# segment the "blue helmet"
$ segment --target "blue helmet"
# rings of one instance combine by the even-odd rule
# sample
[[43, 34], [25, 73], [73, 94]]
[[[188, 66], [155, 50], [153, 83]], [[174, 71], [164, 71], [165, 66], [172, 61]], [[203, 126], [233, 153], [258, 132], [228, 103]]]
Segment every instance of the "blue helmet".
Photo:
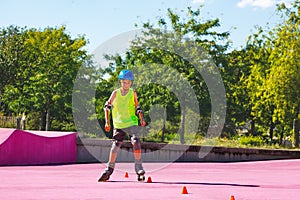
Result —
[[119, 75], [118, 78], [118, 80], [122, 80], [120, 79], [125, 80], [129, 80], [133, 81], [134, 80], [134, 76], [131, 70], [125, 70], [127, 69], [123, 70], [122, 70]]

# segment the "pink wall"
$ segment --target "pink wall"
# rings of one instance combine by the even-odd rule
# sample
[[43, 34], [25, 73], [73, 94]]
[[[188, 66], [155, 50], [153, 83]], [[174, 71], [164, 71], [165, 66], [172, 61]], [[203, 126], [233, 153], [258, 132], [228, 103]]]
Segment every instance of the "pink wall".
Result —
[[55, 164], [72, 163], [76, 163], [77, 153], [76, 137], [76, 133], [72, 132], [60, 132], [25, 131], [13, 129], [6, 129], [0, 128], [0, 165], [21, 165], [44, 164]]

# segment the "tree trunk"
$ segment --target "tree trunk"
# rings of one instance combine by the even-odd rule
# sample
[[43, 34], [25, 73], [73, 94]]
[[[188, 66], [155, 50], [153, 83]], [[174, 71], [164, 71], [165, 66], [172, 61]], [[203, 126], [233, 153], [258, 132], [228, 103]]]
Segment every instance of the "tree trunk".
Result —
[[41, 110], [40, 113], [40, 125], [39, 130], [43, 131], [44, 129], [45, 131], [45, 118], [46, 114], [44, 110]]
[[185, 139], [184, 138], [184, 134], [185, 130], [184, 132], [185, 128], [185, 109], [183, 106], [182, 111], [181, 122], [180, 137], [180, 143], [183, 144], [184, 144]]
[[46, 113], [46, 125], [45, 130], [48, 131], [50, 130], [50, 109], [48, 106]]
[[283, 143], [284, 132], [282, 131], [280, 131], [280, 135], [279, 144], [282, 145]]
[[0, 106], [1, 108], [2, 100], [1, 101], [2, 98], [2, 94], [0, 90]]
[[298, 119], [294, 119], [293, 122], [294, 139], [294, 144], [297, 149], [299, 146], [299, 121]]
[[271, 123], [269, 129], [270, 127], [269, 131], [269, 135], [271, 143], [273, 142], [274, 128], [274, 124], [272, 120], [271, 119]]
[[251, 122], [250, 128], [250, 132], [253, 136], [255, 133], [255, 120], [252, 119]]
[[164, 108], [163, 119], [163, 124], [162, 133], [161, 142], [164, 142], [165, 137], [166, 123], [166, 107]]
[[16, 119], [17, 125], [17, 129], [21, 129], [21, 117], [18, 116]]
[[293, 121], [293, 125], [294, 139], [295, 147], [298, 148], [299, 146], [299, 137], [300, 121], [299, 117], [300, 111], [300, 104], [297, 110], [295, 115], [295, 119]]

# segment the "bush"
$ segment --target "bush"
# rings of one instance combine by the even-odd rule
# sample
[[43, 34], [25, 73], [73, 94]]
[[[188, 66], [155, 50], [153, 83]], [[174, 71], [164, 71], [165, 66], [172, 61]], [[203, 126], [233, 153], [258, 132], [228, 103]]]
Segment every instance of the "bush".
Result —
[[260, 136], [255, 136], [249, 135], [251, 136], [243, 136], [239, 138], [239, 142], [241, 145], [250, 146], [263, 146], [265, 143], [264, 139]]

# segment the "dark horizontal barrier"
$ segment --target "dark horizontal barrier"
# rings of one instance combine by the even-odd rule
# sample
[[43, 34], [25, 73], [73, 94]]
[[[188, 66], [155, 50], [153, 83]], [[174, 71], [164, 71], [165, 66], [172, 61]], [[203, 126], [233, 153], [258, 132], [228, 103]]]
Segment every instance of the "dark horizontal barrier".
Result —
[[[263, 149], [255, 148], [234, 148], [210, 146], [200, 146], [188, 145], [168, 144], [160, 143], [142, 142], [142, 157], [144, 162], [229, 162], [252, 161], [264, 160], [285, 159], [295, 159], [300, 158], [300, 151], [296, 150]], [[107, 140], [93, 139], [85, 139], [77, 138], [77, 162], [81, 163], [88, 162], [107, 162], [111, 145], [111, 141]], [[119, 162], [132, 162], [133, 158], [132, 147], [131, 143], [127, 141], [123, 143], [117, 158]]]

